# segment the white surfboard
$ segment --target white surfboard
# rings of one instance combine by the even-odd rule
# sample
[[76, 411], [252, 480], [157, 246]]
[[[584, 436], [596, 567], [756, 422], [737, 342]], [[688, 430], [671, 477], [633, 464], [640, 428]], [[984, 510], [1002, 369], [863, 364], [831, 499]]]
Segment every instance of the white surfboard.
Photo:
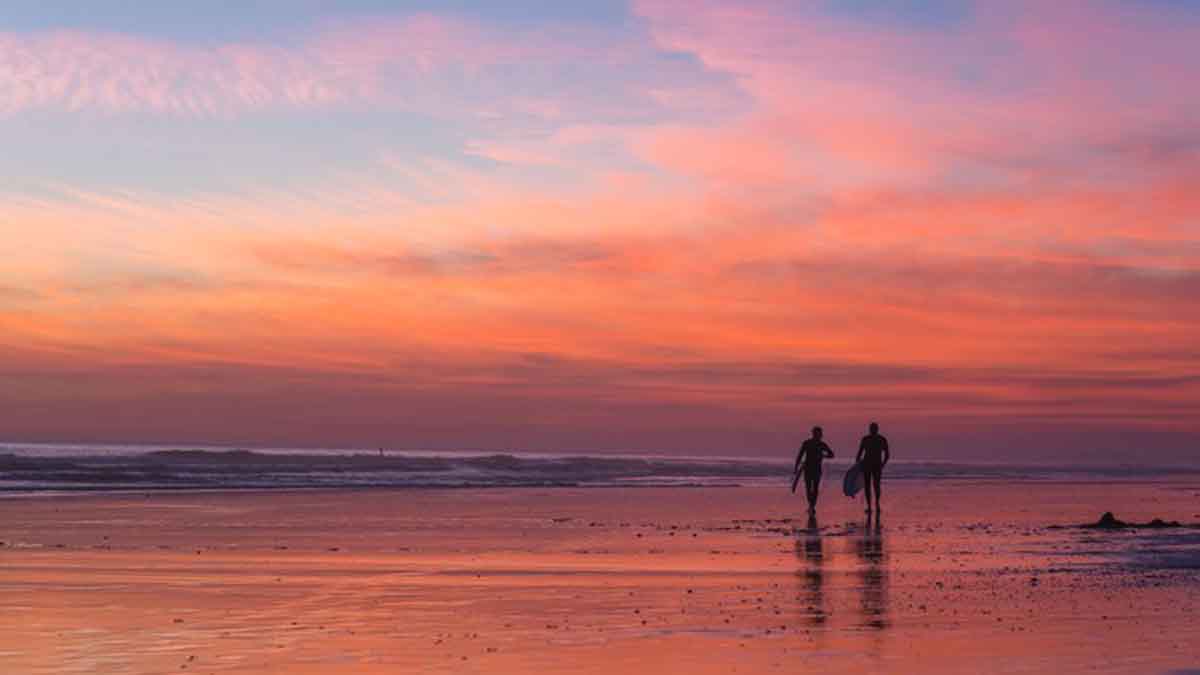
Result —
[[864, 488], [864, 483], [863, 468], [861, 463], [856, 463], [848, 469], [843, 480], [843, 491], [846, 496], [853, 497]]

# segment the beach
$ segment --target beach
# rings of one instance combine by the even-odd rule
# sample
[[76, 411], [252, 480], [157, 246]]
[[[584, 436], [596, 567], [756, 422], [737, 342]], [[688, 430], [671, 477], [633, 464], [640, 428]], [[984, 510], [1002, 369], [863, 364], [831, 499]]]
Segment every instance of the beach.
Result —
[[[1194, 629], [1200, 586], [1200, 481], [1031, 481], [1000, 480], [899, 480], [888, 485], [883, 516], [867, 521], [860, 502], [836, 494], [829, 479], [816, 522], [808, 522], [801, 498], [780, 487], [673, 487], [267, 490], [12, 495], [0, 501], [0, 673], [53, 673], [740, 672], [1168, 672], [1200, 667]], [[1106, 510], [1137, 523], [1157, 517], [1183, 521], [1180, 528], [1097, 530], [1072, 526], [1095, 521]]]
[[[918, 0], [251, 0], [0, 0], [0, 502], [0, 675], [633, 675], [806, 673], [1200, 675], [1200, 0], [976, 1]], [[882, 477], [883, 512], [863, 509]]]

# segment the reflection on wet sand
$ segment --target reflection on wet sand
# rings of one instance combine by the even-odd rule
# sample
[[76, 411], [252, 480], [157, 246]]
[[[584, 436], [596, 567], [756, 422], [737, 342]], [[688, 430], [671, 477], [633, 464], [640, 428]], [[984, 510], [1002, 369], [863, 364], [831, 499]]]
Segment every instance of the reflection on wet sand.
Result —
[[859, 576], [861, 592], [861, 614], [863, 626], [876, 629], [884, 629], [888, 627], [888, 608], [887, 565], [883, 529], [880, 517], [877, 515], [873, 518], [869, 516], [865, 528], [855, 544], [860, 563]]
[[824, 589], [824, 573], [825, 560], [824, 544], [818, 523], [815, 515], [809, 515], [805, 530], [797, 532], [796, 547], [797, 556], [804, 560], [804, 565], [798, 573], [802, 580], [803, 587], [802, 602], [807, 622], [815, 627], [827, 623], [828, 615], [825, 608]]
[[597, 675], [631, 669], [709, 675], [737, 672], [913, 673], [1072, 672], [1125, 670], [1177, 673], [1196, 666], [1195, 611], [1200, 599], [1196, 570], [1130, 566], [1128, 556], [1151, 548], [1195, 556], [1200, 547], [1189, 527], [1121, 534], [1045, 527], [1045, 521], [1084, 522], [1110, 503], [1144, 504], [1126, 517], [1144, 521], [1158, 514], [1194, 513], [1200, 480], [1166, 486], [1116, 483], [1045, 484], [1023, 480], [899, 485], [888, 525], [863, 529], [866, 521], [831, 510], [805, 528], [805, 515], [781, 538], [779, 521], [730, 523], [731, 513], [786, 514], [778, 485], [761, 489], [602, 489], [390, 490], [84, 495], [56, 498], [0, 498], [0, 674], [120, 672], [124, 675], [209, 672], [284, 675], [481, 672]]

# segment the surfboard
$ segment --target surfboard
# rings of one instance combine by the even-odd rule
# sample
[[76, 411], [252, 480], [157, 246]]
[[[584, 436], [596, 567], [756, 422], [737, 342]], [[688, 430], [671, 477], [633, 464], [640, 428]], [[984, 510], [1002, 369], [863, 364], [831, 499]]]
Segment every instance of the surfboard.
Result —
[[864, 486], [863, 468], [861, 462], [859, 462], [850, 467], [846, 473], [843, 482], [843, 491], [846, 496], [851, 497], [856, 496], [858, 492], [862, 490]]
[[795, 493], [799, 482], [803, 473], [803, 468], [795, 472], [791, 486], [791, 492]]

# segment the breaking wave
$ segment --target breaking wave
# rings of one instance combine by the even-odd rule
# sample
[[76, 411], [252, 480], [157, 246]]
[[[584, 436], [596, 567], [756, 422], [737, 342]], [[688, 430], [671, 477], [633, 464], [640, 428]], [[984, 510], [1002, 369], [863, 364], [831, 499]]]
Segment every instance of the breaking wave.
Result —
[[295, 454], [232, 450], [158, 450], [132, 455], [86, 455], [45, 457], [0, 453], [0, 490], [38, 491], [53, 490], [314, 488], [323, 487], [460, 487], [674, 485], [729, 485], [787, 475], [787, 466], [770, 462], [620, 458], [583, 456], [545, 457], [498, 454], [457, 456], [402, 454]]

